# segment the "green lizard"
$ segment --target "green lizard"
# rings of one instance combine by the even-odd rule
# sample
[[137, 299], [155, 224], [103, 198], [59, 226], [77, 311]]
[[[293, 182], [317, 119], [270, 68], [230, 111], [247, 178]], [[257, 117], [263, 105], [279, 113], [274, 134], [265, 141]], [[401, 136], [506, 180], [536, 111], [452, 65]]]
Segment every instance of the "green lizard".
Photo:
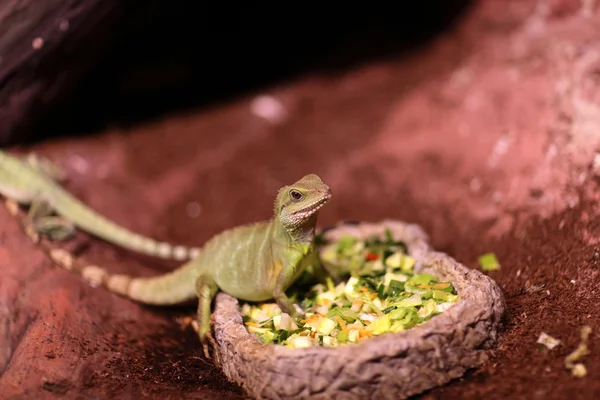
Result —
[[[88, 207], [61, 187], [58, 182], [64, 180], [63, 172], [46, 159], [32, 155], [22, 159], [0, 150], [0, 194], [18, 203], [30, 206], [26, 231], [36, 242], [38, 233], [46, 234], [53, 239], [65, 239], [73, 234], [75, 226], [109, 242], [148, 255], [169, 259], [183, 260], [190, 259], [197, 255], [199, 249], [159, 242], [130, 231], [107, 219]], [[62, 217], [52, 216], [53, 212]]]
[[[108, 273], [105, 269], [76, 260], [65, 250], [42, 246], [56, 263], [67, 269], [78, 273], [93, 286], [102, 286], [110, 291], [142, 303], [152, 305], [172, 305], [185, 303], [198, 297], [197, 328], [205, 353], [209, 357], [207, 342], [210, 338], [210, 309], [212, 300], [219, 289], [233, 296], [246, 301], [264, 301], [273, 298], [283, 311], [291, 315], [299, 314], [285, 292], [310, 265], [321, 278], [325, 271], [319, 260], [315, 245], [315, 233], [318, 211], [331, 197], [331, 190], [317, 175], [309, 174], [290, 186], [285, 186], [279, 190], [274, 206], [274, 215], [270, 220], [236, 227], [222, 232], [206, 242], [195, 258], [172, 272], [156, 277], [142, 278]], [[13, 213], [19, 212], [13, 207]]]

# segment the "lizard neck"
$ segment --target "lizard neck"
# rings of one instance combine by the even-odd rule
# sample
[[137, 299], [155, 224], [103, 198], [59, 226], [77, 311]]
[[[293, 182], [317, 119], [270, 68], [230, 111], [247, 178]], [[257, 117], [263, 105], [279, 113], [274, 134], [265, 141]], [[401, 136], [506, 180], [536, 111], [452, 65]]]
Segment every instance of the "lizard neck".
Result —
[[303, 223], [293, 227], [285, 227], [278, 218], [274, 218], [271, 222], [274, 226], [273, 233], [276, 238], [280, 240], [286, 240], [290, 243], [299, 244], [304, 246], [312, 244], [314, 240], [316, 227], [317, 217], [316, 213], [303, 222]]

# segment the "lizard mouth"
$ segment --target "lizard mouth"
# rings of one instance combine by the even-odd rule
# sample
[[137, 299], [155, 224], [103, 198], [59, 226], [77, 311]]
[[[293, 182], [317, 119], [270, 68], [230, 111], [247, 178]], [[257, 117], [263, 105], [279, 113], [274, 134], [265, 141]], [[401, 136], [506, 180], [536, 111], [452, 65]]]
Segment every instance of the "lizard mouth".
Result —
[[303, 219], [309, 217], [317, 212], [324, 205], [331, 199], [331, 191], [328, 191], [324, 197], [302, 209], [293, 214]]

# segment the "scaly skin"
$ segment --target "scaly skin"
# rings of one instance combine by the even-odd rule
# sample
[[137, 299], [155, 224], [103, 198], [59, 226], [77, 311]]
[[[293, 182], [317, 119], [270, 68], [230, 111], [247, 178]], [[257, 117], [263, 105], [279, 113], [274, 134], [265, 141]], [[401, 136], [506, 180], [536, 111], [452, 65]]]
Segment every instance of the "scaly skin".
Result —
[[[46, 234], [55, 239], [63, 239], [74, 234], [73, 225], [106, 241], [140, 253], [167, 259], [185, 260], [190, 259], [197, 255], [199, 248], [190, 248], [157, 241], [130, 231], [105, 218], [88, 207], [61, 187], [55, 180], [62, 180], [63, 176], [62, 172], [48, 161], [31, 155], [25, 159], [18, 158], [0, 150], [0, 194], [7, 198], [24, 205], [31, 205], [30, 209], [27, 230], [28, 234], [36, 241], [38, 233]], [[50, 216], [53, 212], [63, 217]]]
[[[113, 292], [142, 303], [156, 305], [169, 305], [180, 304], [198, 298], [197, 330], [208, 357], [207, 340], [210, 340], [210, 306], [213, 298], [219, 289], [242, 300], [251, 301], [262, 301], [274, 299], [283, 311], [291, 315], [298, 314], [285, 292], [310, 264], [317, 273], [324, 273], [318, 258], [314, 242], [318, 210], [331, 198], [331, 191], [317, 175], [309, 174], [292, 185], [281, 188], [275, 201], [273, 217], [269, 220], [226, 230], [210, 239], [199, 252], [196, 258], [170, 273], [160, 276], [148, 278], [139, 278], [122, 275], [111, 275], [103, 268], [78, 262], [66, 251], [49, 247], [44, 247], [55, 262], [67, 269], [78, 273], [94, 286], [103, 286]], [[18, 207], [8, 207], [14, 214], [18, 213]]]

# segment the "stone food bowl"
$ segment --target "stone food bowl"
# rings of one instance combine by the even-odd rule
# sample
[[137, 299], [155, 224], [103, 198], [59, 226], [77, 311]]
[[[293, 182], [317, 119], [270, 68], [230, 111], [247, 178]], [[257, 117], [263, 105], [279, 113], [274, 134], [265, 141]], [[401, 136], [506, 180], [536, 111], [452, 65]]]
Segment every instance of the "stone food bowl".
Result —
[[223, 292], [218, 294], [211, 322], [214, 339], [214, 358], [229, 380], [238, 384], [251, 396], [262, 399], [298, 399], [353, 398], [402, 399], [448, 382], [463, 375], [467, 369], [479, 366], [487, 359], [485, 351], [496, 343], [501, 322], [505, 309], [505, 302], [498, 286], [492, 279], [476, 270], [467, 268], [446, 254], [433, 251], [429, 246], [427, 236], [419, 226], [391, 220], [386, 220], [378, 223], [343, 223], [325, 231], [325, 240], [335, 240], [346, 233], [363, 239], [373, 235], [383, 235], [387, 227], [395, 239], [404, 241], [408, 245], [409, 254], [417, 260], [415, 270], [421, 273], [430, 273], [442, 281], [451, 281], [459, 294], [460, 300], [446, 311], [421, 325], [398, 333], [392, 333], [374, 337], [356, 344], [344, 345], [336, 348], [318, 347], [293, 349], [277, 345], [265, 345], [247, 331], [243, 323], [237, 300]]

